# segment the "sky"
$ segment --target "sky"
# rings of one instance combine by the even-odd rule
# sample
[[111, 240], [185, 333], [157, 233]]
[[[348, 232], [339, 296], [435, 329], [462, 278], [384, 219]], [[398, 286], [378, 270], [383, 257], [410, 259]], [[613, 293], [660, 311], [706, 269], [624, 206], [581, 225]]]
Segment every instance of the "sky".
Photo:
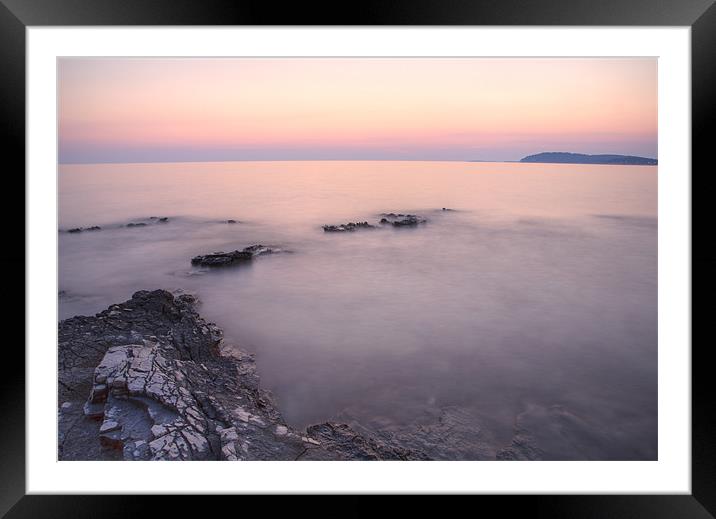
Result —
[[513, 160], [544, 151], [627, 154], [657, 158], [657, 59], [553, 58], [61, 58], [58, 63], [59, 162], [63, 163], [223, 161], [228, 160]]

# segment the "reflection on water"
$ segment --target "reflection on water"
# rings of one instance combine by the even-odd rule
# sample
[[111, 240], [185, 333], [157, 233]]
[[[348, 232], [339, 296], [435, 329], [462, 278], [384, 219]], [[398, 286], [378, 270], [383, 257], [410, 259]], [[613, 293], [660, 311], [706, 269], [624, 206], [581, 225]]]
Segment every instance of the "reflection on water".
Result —
[[[431, 422], [448, 408], [474, 418], [491, 450], [509, 445], [518, 426], [528, 428], [550, 458], [655, 459], [657, 443], [657, 171], [656, 167], [534, 164], [407, 162], [224, 163], [60, 166], [60, 228], [103, 226], [102, 231], [59, 235], [60, 318], [95, 313], [143, 288], [194, 291], [202, 301], [201, 313], [224, 328], [228, 342], [256, 353], [263, 386], [272, 390], [287, 421], [299, 427], [336, 417], [353, 420], [372, 430], [394, 430]], [[190, 257], [215, 251], [241, 249], [256, 242], [294, 251], [258, 258], [250, 265], [210, 272], [191, 267]], [[360, 221], [378, 222], [383, 211], [419, 213], [430, 221], [416, 228], [383, 228], [345, 233], [323, 233], [321, 225]], [[169, 216], [168, 223], [129, 228], [120, 225], [151, 216]]]

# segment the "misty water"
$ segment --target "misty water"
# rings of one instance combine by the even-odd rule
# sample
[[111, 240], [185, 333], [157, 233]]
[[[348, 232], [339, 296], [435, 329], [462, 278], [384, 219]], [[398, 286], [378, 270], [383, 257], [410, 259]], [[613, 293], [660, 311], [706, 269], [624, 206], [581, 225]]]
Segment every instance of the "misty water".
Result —
[[[299, 428], [333, 418], [359, 424], [372, 432], [404, 430], [435, 422], [447, 408], [473, 420], [481, 451], [492, 452], [511, 443], [517, 422], [523, 425], [550, 459], [657, 459], [657, 167], [550, 164], [368, 161], [364, 162], [249, 162], [150, 164], [61, 165], [59, 169], [59, 228], [102, 226], [99, 232], [59, 233], [59, 318], [94, 314], [140, 290], [161, 288], [195, 293], [201, 301], [200, 314], [224, 328], [226, 343], [255, 354], [262, 387], [271, 390], [287, 423]], [[259, 242], [292, 252], [259, 257], [248, 265], [210, 271], [190, 266], [192, 256], [222, 250], [236, 250]], [[378, 222], [382, 212], [407, 212], [427, 217], [428, 223], [414, 228], [382, 228], [345, 233], [324, 233], [321, 226], [356, 221]], [[166, 224], [146, 220], [149, 216], [170, 217]], [[132, 221], [151, 223], [143, 227], [121, 227]]]

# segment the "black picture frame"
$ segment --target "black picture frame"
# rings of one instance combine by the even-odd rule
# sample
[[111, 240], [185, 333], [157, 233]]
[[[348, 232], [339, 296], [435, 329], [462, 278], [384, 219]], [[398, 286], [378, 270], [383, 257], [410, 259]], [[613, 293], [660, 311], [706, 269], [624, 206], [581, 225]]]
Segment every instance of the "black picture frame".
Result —
[[[711, 221], [704, 198], [712, 193], [713, 175], [710, 156], [710, 139], [716, 120], [712, 106], [716, 93], [716, 7], [713, 0], [471, 0], [412, 0], [329, 4], [296, 2], [281, 4], [269, 1], [167, 0], [0, 0], [0, 140], [5, 146], [5, 163], [9, 168], [4, 178], [8, 192], [25, 193], [24, 175], [25, 167], [25, 31], [28, 26], [189, 25], [553, 25], [592, 26], [596, 25], [691, 26], [692, 84], [692, 214], [693, 230], [707, 229]], [[692, 493], [688, 495], [481, 496], [482, 501], [496, 502], [501, 514], [517, 511], [537, 517], [662, 517], [701, 518], [716, 517], [716, 402], [711, 396], [711, 367], [707, 360], [710, 344], [691, 340], [692, 366]], [[0, 383], [0, 514], [7, 518], [52, 517], [123, 517], [145, 514], [147, 499], [117, 496], [25, 496], [25, 358], [17, 340], [5, 342]], [[708, 307], [694, 305], [699, 294], [705, 297], [715, 287], [713, 269], [716, 258], [692, 239], [692, 273], [699, 272], [699, 282], [692, 294], [692, 319], [704, 323]], [[3, 204], [6, 243], [13, 243], [13, 253], [2, 256], [3, 272], [25, 272], [24, 230], [18, 223], [21, 208]], [[342, 513], [365, 516], [373, 510], [370, 499], [352, 498]], [[24, 286], [11, 289], [7, 315], [17, 315], [22, 307], [17, 294], [24, 293]], [[187, 506], [185, 499], [174, 498], [161, 503], [164, 514], [173, 514]], [[700, 189], [693, 189], [697, 177]], [[20, 276], [12, 275], [19, 284]]]

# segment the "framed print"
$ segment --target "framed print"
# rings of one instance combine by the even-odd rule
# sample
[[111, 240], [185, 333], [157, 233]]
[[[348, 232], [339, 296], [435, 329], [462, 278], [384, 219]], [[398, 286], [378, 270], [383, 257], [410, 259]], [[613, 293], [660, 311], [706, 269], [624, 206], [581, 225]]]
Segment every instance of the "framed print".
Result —
[[693, 264], [708, 276], [697, 285], [702, 293], [710, 288], [710, 255], [693, 248], [692, 227], [709, 223], [692, 171], [705, 170], [714, 76], [716, 8], [709, 2], [624, 2], [577, 8], [569, 2], [480, 3], [362, 6], [350, 20], [327, 9], [276, 10], [250, 2], [124, 4], [2, 1], [2, 54], [5, 139], [26, 193], [25, 260], [7, 259], [8, 272], [25, 272], [25, 352], [8, 352], [11, 369], [3, 383], [4, 437], [1, 509], [9, 517], [141, 513], [141, 501], [108, 494], [500, 494], [508, 509], [525, 506], [540, 515], [711, 517], [716, 509], [712, 408], [705, 346], [694, 338], [691, 287]]

